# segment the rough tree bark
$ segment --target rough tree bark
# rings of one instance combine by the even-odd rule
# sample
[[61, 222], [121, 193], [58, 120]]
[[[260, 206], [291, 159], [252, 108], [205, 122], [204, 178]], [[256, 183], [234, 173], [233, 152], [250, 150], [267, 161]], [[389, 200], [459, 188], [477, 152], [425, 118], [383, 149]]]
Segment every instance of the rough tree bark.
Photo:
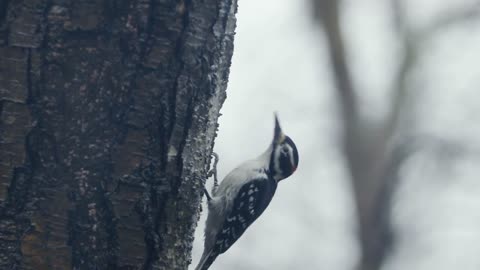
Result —
[[203, 181], [210, 161], [220, 108], [225, 100], [235, 25], [236, 0], [2, 0], [0, 7], [0, 269], [186, 269], [190, 263], [193, 234], [199, 215]]

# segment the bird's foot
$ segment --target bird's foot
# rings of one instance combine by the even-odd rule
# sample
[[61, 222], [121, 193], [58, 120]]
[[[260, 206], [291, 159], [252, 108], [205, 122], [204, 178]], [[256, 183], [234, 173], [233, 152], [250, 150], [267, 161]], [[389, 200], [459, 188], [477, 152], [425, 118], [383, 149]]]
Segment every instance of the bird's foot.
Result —
[[212, 189], [212, 194], [216, 194], [215, 193], [218, 187], [217, 168], [217, 166], [219, 159], [218, 153], [212, 152], [212, 156], [214, 157], [214, 162], [212, 167], [208, 173], [207, 174], [207, 179], [213, 176], [214, 179], [214, 183]]

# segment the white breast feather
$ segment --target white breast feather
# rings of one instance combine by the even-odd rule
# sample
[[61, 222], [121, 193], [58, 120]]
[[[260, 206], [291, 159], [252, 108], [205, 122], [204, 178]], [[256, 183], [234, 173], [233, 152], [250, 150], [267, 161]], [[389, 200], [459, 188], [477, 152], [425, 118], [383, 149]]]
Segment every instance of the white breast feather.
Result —
[[[270, 161], [270, 157], [272, 149], [270, 146], [264, 153], [255, 159], [247, 161], [242, 164], [230, 172], [223, 180], [220, 184], [218, 188], [213, 196], [217, 197], [221, 197], [230, 198], [225, 201], [232, 203], [238, 192], [241, 187], [250, 181], [254, 179], [268, 179], [266, 172]], [[231, 205], [225, 205], [228, 210]]]

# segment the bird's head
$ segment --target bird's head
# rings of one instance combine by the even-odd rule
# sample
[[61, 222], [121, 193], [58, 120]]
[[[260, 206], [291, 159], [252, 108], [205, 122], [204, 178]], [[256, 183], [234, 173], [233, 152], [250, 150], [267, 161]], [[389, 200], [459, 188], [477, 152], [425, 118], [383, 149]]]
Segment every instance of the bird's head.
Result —
[[298, 152], [295, 144], [291, 138], [284, 134], [280, 126], [278, 118], [275, 113], [275, 120], [274, 137], [272, 142], [271, 153], [270, 158], [269, 169], [273, 177], [277, 182], [286, 178], [293, 174], [297, 168], [299, 160]]

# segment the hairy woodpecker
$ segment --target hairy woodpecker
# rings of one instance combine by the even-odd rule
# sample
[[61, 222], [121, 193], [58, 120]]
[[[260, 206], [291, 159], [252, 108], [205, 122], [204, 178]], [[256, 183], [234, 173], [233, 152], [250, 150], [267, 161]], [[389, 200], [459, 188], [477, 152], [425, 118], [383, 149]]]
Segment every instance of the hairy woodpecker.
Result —
[[237, 167], [226, 176], [218, 187], [215, 183], [211, 197], [205, 189], [205, 193], [208, 201], [208, 216], [206, 222], [204, 251], [196, 270], [207, 270], [214, 261], [218, 255], [222, 254], [232, 246], [252, 223], [260, 216], [269, 204], [275, 192], [278, 182], [288, 177], [296, 170], [299, 160], [297, 149], [293, 141], [282, 132], [277, 116], [275, 114], [275, 121], [274, 138], [268, 149], [261, 155], [255, 159], [246, 162]]

